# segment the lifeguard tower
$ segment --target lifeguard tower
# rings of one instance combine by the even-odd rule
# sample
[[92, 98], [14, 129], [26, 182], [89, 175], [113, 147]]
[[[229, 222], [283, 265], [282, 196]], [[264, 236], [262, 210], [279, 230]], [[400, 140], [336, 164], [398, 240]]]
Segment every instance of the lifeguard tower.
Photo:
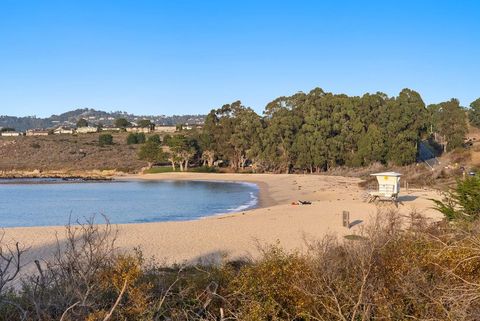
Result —
[[377, 177], [378, 186], [378, 190], [369, 192], [368, 202], [373, 202], [379, 200], [384, 200], [396, 202], [397, 200], [400, 189], [400, 180], [401, 174], [394, 172], [383, 172], [379, 173], [375, 173], [370, 175]]

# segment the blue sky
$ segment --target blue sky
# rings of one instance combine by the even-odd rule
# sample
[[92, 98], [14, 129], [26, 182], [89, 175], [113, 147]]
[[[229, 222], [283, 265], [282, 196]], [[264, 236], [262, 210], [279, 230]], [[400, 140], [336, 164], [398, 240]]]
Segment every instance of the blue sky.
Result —
[[44, 116], [84, 107], [106, 110], [123, 110], [139, 114], [172, 114], [203, 113], [238, 99], [259, 112], [274, 98], [320, 87], [327, 91], [355, 95], [379, 91], [395, 96], [405, 86], [419, 91], [427, 104], [457, 97], [464, 106], [480, 96], [480, 1], [394, 1], [208, 1], [72, 0], [54, 1], [0, 0], [0, 114]]

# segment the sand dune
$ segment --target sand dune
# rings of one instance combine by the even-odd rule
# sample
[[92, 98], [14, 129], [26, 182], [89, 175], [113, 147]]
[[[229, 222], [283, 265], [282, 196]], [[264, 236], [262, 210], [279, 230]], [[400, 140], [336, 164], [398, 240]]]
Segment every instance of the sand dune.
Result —
[[[201, 260], [218, 260], [223, 258], [254, 257], [258, 254], [258, 246], [277, 242], [289, 249], [304, 249], [306, 239], [318, 239], [330, 232], [339, 236], [358, 233], [360, 228], [369, 221], [378, 209], [376, 205], [363, 202], [364, 191], [358, 185], [359, 179], [346, 177], [313, 175], [227, 174], [167, 173], [134, 176], [118, 178], [123, 179], [216, 180], [254, 182], [260, 186], [260, 208], [247, 211], [210, 217], [194, 221], [133, 224], [118, 225], [118, 246], [125, 251], [140, 247], [146, 257], [154, 257], [160, 261], [168, 263], [185, 263]], [[55, 234], [62, 240], [64, 228], [60, 227], [5, 228], [5, 240], [18, 240], [31, 249], [23, 262], [27, 265], [35, 259], [49, 258], [56, 241]], [[429, 198], [438, 198], [439, 194], [432, 190], [401, 191], [399, 210], [406, 215], [413, 209], [433, 219], [438, 219], [441, 215], [430, 208], [432, 204]], [[342, 211], [349, 211], [354, 226], [349, 229], [342, 227]], [[291, 205], [296, 200], [311, 200], [313, 205]], [[383, 204], [382, 208], [393, 205]]]

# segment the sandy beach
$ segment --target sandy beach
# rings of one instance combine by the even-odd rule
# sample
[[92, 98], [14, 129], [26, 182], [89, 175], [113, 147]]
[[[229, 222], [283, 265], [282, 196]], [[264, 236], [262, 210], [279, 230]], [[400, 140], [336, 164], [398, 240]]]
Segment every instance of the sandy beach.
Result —
[[[319, 239], [327, 234], [334, 234], [340, 236], [359, 233], [361, 227], [368, 223], [380, 208], [385, 209], [392, 205], [385, 203], [378, 205], [364, 202], [365, 190], [359, 187], [360, 179], [347, 177], [314, 175], [251, 174], [163, 173], [120, 177], [120, 179], [171, 180], [201, 180], [240, 181], [256, 183], [260, 188], [259, 207], [252, 210], [230, 214], [212, 216], [194, 221], [129, 224], [118, 225], [118, 235], [117, 246], [122, 250], [131, 250], [136, 247], [142, 250], [146, 258], [154, 257], [158, 261], [164, 263], [190, 263], [206, 260], [234, 259], [242, 257], [256, 257], [259, 246], [278, 242], [287, 249], [305, 249], [305, 240]], [[23, 264], [29, 265], [35, 259], [41, 260], [50, 257], [58, 235], [60, 242], [64, 236], [64, 226], [52, 227], [9, 228], [4, 230], [6, 240], [11, 241], [15, 240], [30, 248]], [[401, 190], [398, 209], [403, 214], [409, 214], [413, 209], [433, 219], [440, 219], [440, 214], [431, 209], [432, 203], [428, 198], [437, 198], [441, 195], [435, 190]], [[342, 226], [342, 211], [349, 211], [352, 228], [346, 228]], [[298, 200], [310, 200], [312, 205], [291, 205]]]

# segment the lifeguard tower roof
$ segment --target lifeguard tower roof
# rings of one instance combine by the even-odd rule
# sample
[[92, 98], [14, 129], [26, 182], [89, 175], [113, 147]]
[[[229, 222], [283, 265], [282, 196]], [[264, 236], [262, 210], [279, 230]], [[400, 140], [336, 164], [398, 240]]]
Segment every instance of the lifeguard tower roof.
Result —
[[369, 175], [374, 176], [385, 176], [394, 177], [398, 177], [402, 176], [402, 174], [395, 172], [383, 172], [379, 173], [374, 173]]

